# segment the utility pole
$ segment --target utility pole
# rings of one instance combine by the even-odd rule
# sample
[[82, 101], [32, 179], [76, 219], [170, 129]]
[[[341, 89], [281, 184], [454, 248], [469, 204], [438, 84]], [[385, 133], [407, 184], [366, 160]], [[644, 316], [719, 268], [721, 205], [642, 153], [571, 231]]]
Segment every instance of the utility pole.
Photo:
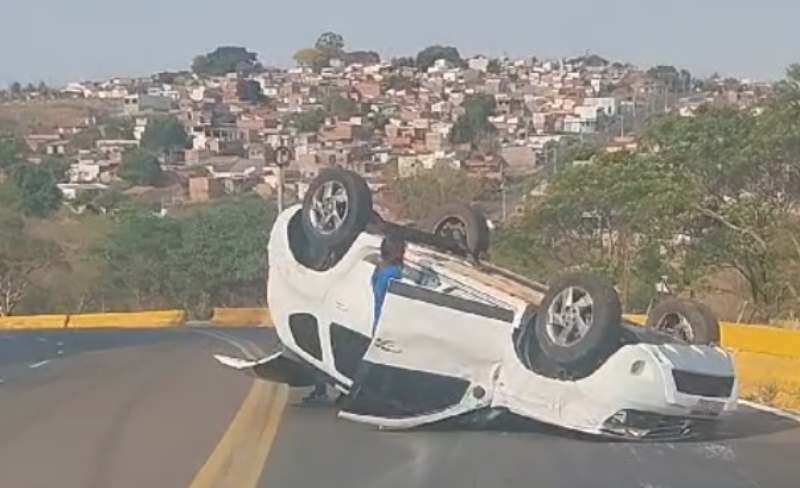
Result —
[[279, 213], [283, 211], [284, 207], [284, 187], [285, 183], [284, 178], [284, 169], [290, 162], [292, 158], [291, 150], [285, 145], [281, 145], [276, 151], [275, 158], [277, 169], [277, 204]]
[[502, 210], [502, 221], [505, 222], [507, 217], [507, 199], [506, 188], [505, 167], [501, 165], [501, 188]]
[[558, 161], [558, 143], [556, 143], [553, 147], [551, 154], [553, 155], [553, 173], [557, 175]]

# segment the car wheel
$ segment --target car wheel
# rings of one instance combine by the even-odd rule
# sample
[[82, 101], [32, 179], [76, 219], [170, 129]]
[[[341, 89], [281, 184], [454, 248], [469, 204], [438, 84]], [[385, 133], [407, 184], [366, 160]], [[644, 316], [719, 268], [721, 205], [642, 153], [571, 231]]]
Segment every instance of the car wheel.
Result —
[[434, 213], [423, 225], [423, 229], [433, 234], [451, 239], [458, 243], [464, 250], [475, 256], [479, 255], [488, 251], [490, 238], [490, 234], [486, 218], [479, 210], [474, 207], [467, 205], [454, 204], [445, 206]]
[[671, 298], [660, 303], [651, 310], [647, 317], [646, 326], [666, 333], [686, 343], [704, 345], [720, 343], [720, 327], [717, 320], [709, 308], [703, 304], [687, 299]]
[[365, 181], [358, 175], [349, 171], [338, 169], [326, 169], [312, 182], [304, 198], [302, 212], [303, 228], [309, 238], [329, 249], [336, 248], [349, 243], [364, 229], [373, 214], [371, 193]]
[[606, 359], [615, 349], [619, 343], [621, 316], [621, 305], [617, 294], [613, 287], [602, 278], [591, 274], [577, 273], [564, 276], [552, 282], [537, 314], [535, 329], [536, 338], [543, 354], [570, 373], [581, 374], [588, 368], [593, 368]]

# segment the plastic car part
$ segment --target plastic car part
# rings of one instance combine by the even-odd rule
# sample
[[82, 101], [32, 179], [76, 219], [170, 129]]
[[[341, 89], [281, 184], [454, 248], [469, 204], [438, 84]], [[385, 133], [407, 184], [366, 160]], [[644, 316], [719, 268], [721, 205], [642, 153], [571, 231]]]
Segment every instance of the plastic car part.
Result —
[[347, 247], [365, 227], [373, 215], [371, 194], [365, 181], [359, 176], [349, 171], [338, 169], [324, 169], [311, 184], [307, 191], [303, 201], [302, 216], [303, 228], [309, 239], [313, 240], [327, 248]]
[[716, 344], [720, 343], [720, 325], [708, 307], [692, 300], [676, 298], [671, 298], [665, 300], [654, 307], [647, 316], [646, 326], [668, 334], [675, 338], [687, 343], [701, 345]]
[[621, 307], [618, 296], [613, 287], [600, 277], [589, 274], [578, 273], [564, 276], [553, 282], [541, 305], [536, 319], [535, 332], [537, 342], [543, 354], [572, 374], [580, 375], [582, 371], [594, 369], [598, 363], [603, 361], [618, 347], [621, 333]]
[[489, 248], [490, 234], [486, 218], [482, 213], [475, 208], [468, 205], [455, 204], [445, 206], [435, 212], [422, 226], [425, 230], [435, 235], [449, 238], [457, 242], [465, 251], [474, 256], [487, 252]]
[[240, 370], [248, 370], [260, 378], [274, 382], [286, 384], [293, 387], [307, 387], [315, 384], [317, 373], [288, 351], [282, 351], [260, 360], [248, 360], [219, 355], [214, 356], [221, 364]]

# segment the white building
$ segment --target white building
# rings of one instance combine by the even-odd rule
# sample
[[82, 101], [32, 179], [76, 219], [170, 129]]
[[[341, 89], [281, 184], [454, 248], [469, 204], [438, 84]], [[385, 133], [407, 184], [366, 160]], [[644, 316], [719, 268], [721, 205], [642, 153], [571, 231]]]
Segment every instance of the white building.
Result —
[[468, 64], [469, 68], [474, 70], [483, 72], [487, 72], [488, 67], [489, 63], [489, 59], [484, 56], [478, 56], [468, 60]]

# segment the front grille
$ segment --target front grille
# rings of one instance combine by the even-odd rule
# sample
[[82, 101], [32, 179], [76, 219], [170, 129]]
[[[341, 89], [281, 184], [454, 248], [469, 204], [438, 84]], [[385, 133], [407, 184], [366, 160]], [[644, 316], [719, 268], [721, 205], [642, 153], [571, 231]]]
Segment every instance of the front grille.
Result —
[[694, 433], [692, 429], [693, 422], [689, 419], [684, 417], [669, 416], [634, 410], [622, 410], [607, 419], [603, 425], [603, 432], [612, 436], [633, 440], [665, 440], [684, 439], [693, 437]]
[[678, 370], [673, 370], [672, 374], [678, 391], [688, 394], [709, 397], [719, 397], [726, 398], [730, 396], [733, 388], [734, 378], [730, 376], [719, 376], [703, 374]]

